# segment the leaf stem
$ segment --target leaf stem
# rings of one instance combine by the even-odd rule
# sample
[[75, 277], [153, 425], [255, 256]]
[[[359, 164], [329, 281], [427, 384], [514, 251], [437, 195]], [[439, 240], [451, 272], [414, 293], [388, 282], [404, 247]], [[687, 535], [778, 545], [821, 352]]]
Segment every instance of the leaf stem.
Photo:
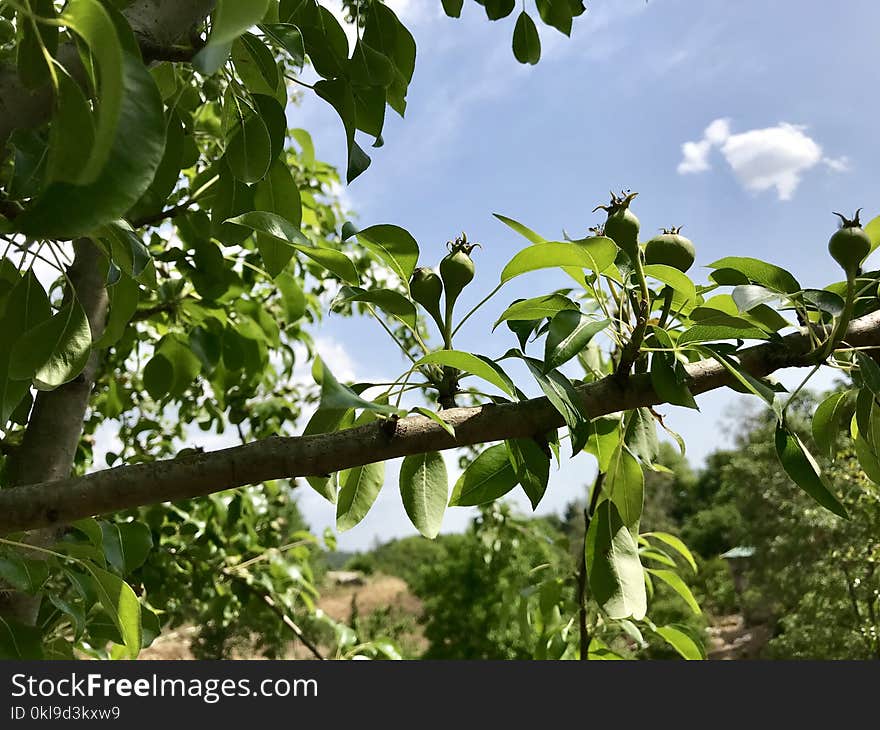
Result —
[[[447, 346], [447, 349], [451, 349], [451, 338], [455, 335], [468, 319], [495, 295], [503, 286], [504, 281], [497, 286], [485, 297], [468, 312], [451, 332], [450, 338], [450, 342]], [[447, 317], [447, 323], [451, 316], [451, 312], [448, 312]]]

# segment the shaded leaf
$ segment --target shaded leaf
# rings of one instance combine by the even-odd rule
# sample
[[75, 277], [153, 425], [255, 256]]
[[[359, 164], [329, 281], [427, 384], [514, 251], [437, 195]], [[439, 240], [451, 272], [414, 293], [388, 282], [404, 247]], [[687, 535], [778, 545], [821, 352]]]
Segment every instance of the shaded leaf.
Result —
[[640, 621], [646, 615], [647, 603], [644, 574], [639, 558], [637, 545], [630, 531], [623, 522], [615, 504], [609, 500], [603, 500], [598, 506], [590, 522], [585, 541], [585, 557], [591, 594], [608, 616], [614, 619], [632, 618]]
[[434, 539], [439, 533], [448, 498], [448, 477], [445, 462], [441, 454], [436, 451], [405, 457], [401, 465], [399, 483], [402, 501], [407, 514], [415, 527], [425, 538]]
[[776, 450], [785, 471], [794, 482], [821, 505], [838, 516], [848, 519], [847, 511], [826, 485], [822, 479], [819, 467], [797, 435], [788, 430], [784, 425], [777, 424], [775, 440]]
[[455, 484], [448, 506], [472, 506], [496, 500], [511, 491], [517, 485], [517, 478], [504, 444], [499, 444], [485, 449], [468, 466]]

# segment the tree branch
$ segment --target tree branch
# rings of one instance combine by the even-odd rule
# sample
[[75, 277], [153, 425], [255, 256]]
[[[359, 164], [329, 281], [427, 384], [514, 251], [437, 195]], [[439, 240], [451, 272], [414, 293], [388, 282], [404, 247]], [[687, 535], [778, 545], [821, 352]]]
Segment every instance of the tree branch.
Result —
[[[544, 433], [563, 424], [562, 418], [545, 397], [514, 403], [445, 410], [442, 418], [455, 429], [455, 438], [430, 418], [416, 415], [398, 420], [393, 431], [380, 422], [328, 434], [268, 439], [212, 452], [198, 453], [162, 461], [123, 466], [79, 477], [0, 490], [0, 534], [73, 521], [88, 516], [156, 503], [191, 498], [274, 479], [325, 475], [339, 470], [398, 457]], [[661, 403], [647, 374], [636, 374], [625, 381], [613, 376], [577, 387], [587, 413], [594, 417]], [[754, 346], [739, 353], [740, 364], [751, 374], [760, 378], [782, 368], [814, 365], [809, 334], [801, 330], [772, 343]], [[712, 359], [686, 365], [691, 392], [696, 395], [736, 383], [726, 369]], [[880, 311], [851, 322], [845, 341], [852, 346], [880, 346]]]
[[[214, 6], [216, 0], [134, 0], [123, 11], [141, 48], [145, 62], [160, 60], [189, 60], [197, 48], [182, 49], [175, 44], [194, 26], [205, 18]], [[0, 150], [13, 130], [20, 128], [36, 128], [47, 122], [52, 113], [53, 99], [51, 85], [32, 90], [22, 86], [14, 64], [1, 64], [0, 69]], [[76, 78], [82, 82], [85, 78], [77, 50], [72, 43], [60, 47], [57, 57], [60, 63]]]
[[[9, 481], [13, 486], [41, 481], [58, 480], [69, 476], [83, 429], [83, 424], [99, 363], [99, 350], [92, 351], [84, 370], [75, 379], [51, 391], [39, 391], [35, 399], [22, 442], [9, 457]], [[90, 239], [79, 239], [74, 244], [75, 258], [67, 273], [74, 290], [66, 293], [66, 299], [76, 296], [86, 313], [93, 340], [99, 339], [105, 328], [108, 305], [108, 296], [99, 263], [101, 252]], [[15, 591], [0, 602], [0, 614], [12, 615], [28, 624], [35, 622], [41, 597]], [[28, 542], [37, 545], [54, 543], [59, 537], [57, 529], [35, 532], [28, 537]]]

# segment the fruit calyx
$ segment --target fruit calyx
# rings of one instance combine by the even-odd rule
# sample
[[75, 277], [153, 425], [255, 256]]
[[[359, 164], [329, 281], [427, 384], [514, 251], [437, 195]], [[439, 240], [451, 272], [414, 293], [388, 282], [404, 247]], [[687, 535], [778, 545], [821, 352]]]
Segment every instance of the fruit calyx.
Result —
[[860, 216], [862, 208], [856, 209], [856, 211], [852, 219], [849, 219], [839, 212], [833, 212], [834, 215], [840, 218], [841, 222], [840, 229], [855, 228], [861, 228]]
[[609, 205], [599, 205], [594, 208], [592, 212], [603, 210], [610, 216], [620, 211], [628, 209], [632, 201], [639, 193], [628, 190], [623, 190], [619, 195], [611, 191], [611, 199]]

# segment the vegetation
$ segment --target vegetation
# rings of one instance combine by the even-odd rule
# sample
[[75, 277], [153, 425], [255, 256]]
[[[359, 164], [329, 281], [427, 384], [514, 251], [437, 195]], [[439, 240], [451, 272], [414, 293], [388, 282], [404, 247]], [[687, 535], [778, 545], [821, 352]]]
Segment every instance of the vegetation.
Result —
[[[636, 212], [637, 192], [613, 193], [584, 239], [551, 240], [504, 214], [495, 217], [524, 240], [475, 309], [462, 311], [460, 293], [473, 284], [480, 244], [459, 235], [441, 261], [426, 261], [414, 236], [392, 223], [355, 227], [332, 195], [340, 175], [317, 158], [307, 130], [287, 128], [285, 109], [304, 93], [315, 94], [337, 112], [347, 140], [346, 182], [368, 170], [363, 134], [380, 148], [387, 109], [403, 116], [416, 58], [416, 42], [391, 9], [379, 0], [352, 0], [343, 4], [358, 34], [352, 49], [337, 17], [318, 0], [0, 0], [0, 528], [0, 657], [135, 657], [162, 631], [185, 622], [199, 625], [198, 654], [224, 657], [243, 645], [276, 657], [289, 635], [318, 657], [397, 657], [400, 651], [368, 625], [338, 625], [318, 610], [314, 557], [330, 542], [308, 535], [291, 500], [296, 478], [335, 505], [339, 531], [356, 527], [385, 485], [385, 461], [403, 456], [397, 490], [416, 531], [436, 538], [447, 507], [480, 505], [482, 516], [467, 536], [442, 540], [436, 574], [409, 576], [428, 606], [430, 655], [603, 659], [630, 655], [703, 657], [693, 554], [671, 530], [678, 524], [705, 552], [748, 540], [758, 550], [750, 591], [771, 590], [785, 608], [759, 606], [782, 629], [773, 652], [876, 653], [873, 483], [880, 483], [880, 369], [871, 355], [880, 345], [880, 272], [861, 270], [866, 256], [880, 244], [880, 219], [843, 218], [842, 230], [824, 232], [841, 277], [822, 290], [804, 289], [793, 273], [775, 263], [734, 256], [719, 259], [704, 283], [687, 276], [696, 245], [671, 228], [648, 243]], [[750, 462], [717, 456], [718, 475], [701, 476], [682, 505], [658, 438], [657, 403], [695, 408], [694, 395], [727, 386], [760, 400], [771, 415]], [[312, 334], [330, 312], [371, 317], [411, 364], [380, 383], [342, 383], [314, 352]], [[519, 486], [536, 507], [547, 491], [552, 460], [594, 457], [600, 470], [574, 527], [517, 519], [494, 503]], [[512, 279], [551, 269], [571, 279], [567, 287], [509, 303], [483, 353], [457, 350], [457, 332]], [[518, 13], [510, 62], [538, 63], [541, 32], [569, 32], [585, 9], [581, 0], [537, 0]], [[841, 370], [850, 384], [818, 405], [808, 439], [800, 429], [807, 413], [802, 387], [790, 393], [766, 377], [782, 367], [805, 367], [806, 380], [823, 365]], [[782, 529], [815, 541], [814, 561], [829, 568], [816, 585], [781, 568], [793, 559], [775, 543]], [[778, 460], [764, 503], [752, 505], [736, 490], [768, 472], [767, 453]], [[191, 447], [194, 431], [237, 434], [241, 445], [213, 452]], [[108, 469], [96, 469], [94, 444], [108, 422], [117, 436]], [[804, 627], [846, 605], [850, 613], [839, 636]], [[469, 448], [462, 475], [451, 485], [442, 451]], [[510, 16], [515, 3], [477, 0], [490, 20]], [[458, 17], [465, 0], [442, 0], [447, 15]], [[294, 376], [296, 365], [307, 362], [313, 384]], [[658, 497], [672, 486], [671, 511]], [[530, 375], [514, 382], [514, 362]]]

